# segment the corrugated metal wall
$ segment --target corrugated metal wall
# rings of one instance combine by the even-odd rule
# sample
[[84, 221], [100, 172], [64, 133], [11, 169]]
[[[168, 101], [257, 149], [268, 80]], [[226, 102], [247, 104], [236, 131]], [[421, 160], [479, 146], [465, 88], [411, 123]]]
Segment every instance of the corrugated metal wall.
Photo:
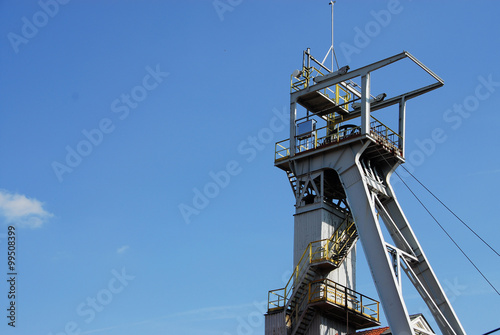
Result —
[[307, 335], [346, 335], [350, 333], [354, 333], [356, 331], [349, 327], [349, 330], [345, 322], [340, 322], [329, 319], [318, 313], [317, 313], [312, 321], [306, 334]]
[[[356, 282], [356, 247], [354, 246], [351, 251], [343, 262], [339, 268], [329, 273], [328, 278], [335, 282], [345, 286], [351, 289], [355, 290]], [[338, 226], [342, 223], [344, 219], [340, 218], [336, 215], [326, 210], [322, 210], [324, 226], [326, 222], [331, 228], [333, 225], [333, 229], [330, 228], [330, 231], [324, 232], [330, 234], [326, 238], [330, 237]]]
[[294, 262], [293, 266], [295, 267], [300, 259], [303, 253], [307, 247], [310, 242], [320, 240], [324, 238], [323, 236], [322, 211], [320, 208], [315, 210], [300, 214], [296, 214], [294, 220]]
[[[300, 213], [295, 215], [294, 226], [294, 266], [298, 263], [304, 252], [310, 242], [330, 238], [338, 226], [342, 223], [344, 219], [335, 214], [333, 207], [331, 212], [323, 207], [314, 209], [310, 211]], [[348, 255], [348, 256], [340, 267], [329, 274], [328, 278], [355, 291], [356, 286], [355, 281], [356, 274], [355, 270], [356, 260], [355, 246]]]
[[[338, 226], [343, 222], [344, 218], [342, 214], [337, 215], [335, 209], [328, 207], [324, 205], [312, 204], [310, 211], [305, 211], [303, 206], [300, 213], [295, 215], [294, 234], [294, 264], [297, 264], [305, 249], [310, 242], [330, 238]], [[314, 318], [309, 326], [307, 335], [345, 335], [351, 332], [355, 332], [355, 329], [347, 329], [346, 322], [329, 319], [318, 313]], [[335, 282], [348, 287], [355, 290], [356, 274], [355, 268], [356, 262], [356, 249], [355, 245], [340, 267], [330, 272], [327, 277]], [[267, 322], [266, 324], [266, 335], [281, 334], [281, 333], [267, 333]]]
[[287, 330], [285, 322], [285, 315], [284, 311], [281, 312], [269, 314], [265, 314], [265, 335], [287, 335]]

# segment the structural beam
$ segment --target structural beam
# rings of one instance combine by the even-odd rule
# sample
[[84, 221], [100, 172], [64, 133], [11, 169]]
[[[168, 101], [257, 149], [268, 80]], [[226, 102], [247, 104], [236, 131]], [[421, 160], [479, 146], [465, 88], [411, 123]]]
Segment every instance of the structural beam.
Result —
[[414, 335], [407, 310], [399, 286], [399, 281], [394, 271], [392, 261], [387, 253], [386, 246], [378, 220], [375, 211], [375, 205], [371, 198], [371, 194], [364, 180], [364, 174], [362, 168], [358, 162], [356, 168], [352, 168], [340, 175], [343, 184], [346, 185], [345, 189], [350, 208], [353, 214], [368, 265], [369, 265], [372, 276], [387, 319], [393, 334], [404, 335]]
[[399, 136], [399, 146], [401, 150], [403, 158], [404, 156], [405, 158], [405, 141], [406, 125], [405, 127], [406, 119], [406, 96], [405, 98], [404, 96], [400, 98], [399, 107], [399, 132], [398, 130]]
[[361, 134], [365, 135], [370, 133], [370, 101], [369, 103], [370, 95], [370, 73], [365, 73], [361, 78], [362, 82], [361, 87], [362, 91], [361, 100]]
[[[434, 272], [400, 206], [395, 196], [392, 186], [388, 183], [391, 198], [383, 204], [401, 233], [412, 249], [418, 260], [417, 262], [407, 263], [414, 274], [418, 279], [426, 293], [421, 290], [419, 292], [428, 305], [442, 332], [447, 335], [465, 335], [465, 332]], [[433, 301], [429, 304], [429, 299]], [[437, 306], [437, 310], [434, 306]]]

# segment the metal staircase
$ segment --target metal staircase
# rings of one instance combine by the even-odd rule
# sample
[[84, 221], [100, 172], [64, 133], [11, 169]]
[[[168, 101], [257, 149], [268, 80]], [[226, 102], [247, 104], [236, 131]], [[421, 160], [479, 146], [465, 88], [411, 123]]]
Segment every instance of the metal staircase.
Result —
[[334, 244], [336, 248], [332, 256], [332, 260], [338, 267], [343, 261], [346, 257], [351, 248], [356, 241], [358, 237], [357, 229], [353, 221], [349, 225], [347, 220], [343, 222], [346, 223], [345, 229], [339, 232], [340, 228], [342, 228], [342, 224], [335, 232], [332, 237], [339, 242]]
[[[326, 291], [324, 297], [319, 298], [315, 296], [314, 305], [312, 302], [312, 295], [311, 284], [314, 282], [317, 288], [318, 281], [327, 280], [318, 274], [328, 272], [339, 267], [345, 259], [358, 237], [356, 226], [348, 216], [335, 231], [329, 239], [312, 242], [308, 245], [285, 287], [280, 289], [269, 291], [268, 302], [268, 309], [269, 313], [285, 311], [286, 317], [286, 322], [291, 331], [290, 335], [304, 335], [315, 316], [318, 306], [318, 302], [324, 302], [330, 305], [344, 306], [350, 309], [346, 294], [344, 300], [335, 298], [333, 301]], [[376, 313], [376, 321], [378, 321], [378, 307]], [[350, 290], [344, 287], [344, 291]], [[364, 310], [361, 306], [360, 311]], [[328, 307], [324, 303], [323, 306]]]
[[300, 317], [297, 321], [295, 328], [293, 329], [291, 334], [302, 335], [306, 334], [310, 324], [314, 317], [316, 313], [315, 309], [311, 306], [307, 305], [305, 309], [302, 313]]
[[314, 317], [315, 310], [308, 305], [309, 297], [309, 284], [315, 279], [316, 273], [310, 266], [303, 280], [298, 288], [296, 292], [292, 297], [289, 308], [289, 313], [292, 331], [292, 334], [305, 334], [310, 323]]
[[290, 184], [292, 188], [292, 192], [293, 190], [294, 194], [296, 194], [297, 184], [297, 179], [295, 175], [294, 175], [292, 171], [287, 171], [287, 176], [289, 180]]

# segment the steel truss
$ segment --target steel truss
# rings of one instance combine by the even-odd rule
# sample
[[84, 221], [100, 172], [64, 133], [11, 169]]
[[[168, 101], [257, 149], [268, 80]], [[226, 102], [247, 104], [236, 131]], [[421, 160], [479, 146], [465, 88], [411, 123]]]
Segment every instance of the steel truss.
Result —
[[[464, 331], [398, 202], [390, 182], [391, 176], [397, 167], [404, 162], [406, 102], [443, 85], [443, 81], [408, 52], [404, 52], [380, 61], [347, 73], [326, 75], [313, 81], [309, 76], [309, 49], [305, 54], [307, 66], [303, 72], [306, 78], [298, 82], [303, 86], [292, 85], [290, 108], [290, 146], [286, 148], [283, 141], [278, 143], [280, 147], [275, 164], [287, 172], [296, 200], [297, 213], [306, 205], [327, 203], [345, 211], [353, 217], [379, 297], [392, 333], [400, 335], [415, 335], [403, 297], [401, 278], [402, 268], [429, 308], [444, 335], [465, 335]], [[407, 57], [436, 80], [433, 84], [383, 100], [376, 101], [370, 98], [371, 72], [398, 61]], [[371, 116], [371, 112], [399, 103], [399, 130], [395, 132]], [[304, 146], [299, 140], [306, 138], [303, 132], [297, 135], [297, 120], [309, 120], [310, 116], [327, 122], [326, 135], [318, 133], [321, 129], [312, 128]], [[333, 87], [339, 95], [339, 87], [345, 92], [349, 91], [349, 101], [339, 104], [339, 97], [331, 98], [321, 91]], [[340, 127], [346, 118], [352, 119], [358, 117], [361, 123], [348, 132]], [[306, 118], [297, 119], [297, 103], [308, 110]], [[392, 243], [386, 242], [383, 236], [381, 222], [391, 235]], [[357, 77], [361, 80], [360, 91], [348, 83]], [[336, 123], [339, 127], [335, 129], [330, 126], [331, 122]], [[346, 108], [355, 101], [358, 107]]]

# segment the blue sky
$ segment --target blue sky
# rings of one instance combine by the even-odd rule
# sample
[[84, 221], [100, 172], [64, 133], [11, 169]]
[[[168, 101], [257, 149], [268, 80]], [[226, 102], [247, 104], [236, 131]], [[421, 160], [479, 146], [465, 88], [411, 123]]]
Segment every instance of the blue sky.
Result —
[[[274, 142], [288, 138], [289, 75], [302, 64], [302, 51], [308, 47], [321, 60], [330, 46], [330, 8], [327, 1], [254, 1], [246, 0], [194, 1], [7, 1], [0, 1], [0, 159], [0, 233], [2, 278], [7, 277], [7, 226], [17, 226], [17, 309], [16, 330], [6, 325], [7, 282], [0, 283], [2, 334], [262, 334], [264, 305], [268, 290], [283, 286], [292, 266], [294, 199], [284, 172], [273, 166]], [[408, 102], [407, 157], [413, 173], [498, 250], [499, 225], [497, 212], [500, 168], [496, 133], [499, 122], [500, 78], [498, 32], [500, 3], [489, 1], [338, 1], [336, 5], [335, 38], [339, 63], [353, 69], [407, 50], [443, 78], [446, 86]], [[399, 182], [396, 186], [400, 202], [466, 331], [476, 335], [498, 327], [499, 296], [491, 289]], [[406, 179], [495, 286], [500, 286], [499, 259], [429, 197], [410, 178]], [[358, 291], [378, 298], [359, 247]], [[424, 304], [407, 282], [405, 292], [410, 313], [426, 313]], [[435, 129], [442, 129], [442, 140], [425, 147]], [[183, 205], [196, 209], [182, 216]]]

